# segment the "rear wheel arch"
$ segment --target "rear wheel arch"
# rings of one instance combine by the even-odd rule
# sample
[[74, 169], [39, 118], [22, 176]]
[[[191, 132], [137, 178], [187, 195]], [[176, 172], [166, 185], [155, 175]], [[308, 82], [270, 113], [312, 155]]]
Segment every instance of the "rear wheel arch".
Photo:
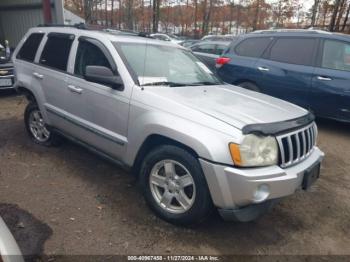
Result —
[[17, 92], [24, 95], [30, 103], [31, 102], [37, 104], [37, 100], [33, 92], [30, 90], [24, 87], [21, 86], [17, 88]]

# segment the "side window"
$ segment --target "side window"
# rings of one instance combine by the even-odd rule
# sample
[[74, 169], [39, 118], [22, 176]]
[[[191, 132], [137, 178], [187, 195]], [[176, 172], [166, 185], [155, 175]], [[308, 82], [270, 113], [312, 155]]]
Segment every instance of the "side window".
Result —
[[43, 33], [32, 33], [27, 39], [19, 51], [16, 57], [17, 59], [21, 59], [26, 61], [33, 62], [35, 58], [36, 53], [39, 46], [44, 35]]
[[271, 41], [271, 37], [255, 37], [253, 38], [249, 38], [245, 40], [244, 40], [240, 43], [238, 45], [235, 49], [236, 54], [242, 56], [252, 57], [256, 57], [257, 58], [261, 56]]
[[163, 40], [164, 41], [169, 41], [171, 40], [167, 37], [162, 35], [159, 35], [159, 39]]
[[311, 38], [279, 38], [272, 47], [270, 51], [270, 60], [287, 63], [301, 65], [312, 65], [313, 51], [315, 48], [316, 40]]
[[197, 52], [212, 54], [215, 54], [215, 45], [213, 44], [201, 44], [203, 45], [198, 45], [193, 47], [192, 50], [192, 51]]
[[87, 41], [80, 41], [78, 46], [76, 58], [75, 63], [75, 67], [74, 72], [76, 75], [83, 76], [85, 75], [86, 66], [92, 65], [97, 66], [103, 66], [107, 67], [112, 70], [111, 66], [106, 57], [100, 48], [93, 44]]
[[58, 70], [67, 71], [67, 64], [72, 43], [74, 39], [74, 35], [62, 34], [52, 34], [51, 36], [50, 34], [46, 43], [39, 62], [42, 64]]
[[333, 69], [337, 70], [350, 71], [350, 44], [348, 43], [338, 41], [330, 40], [325, 40], [323, 50], [322, 60], [321, 67], [326, 68]]
[[217, 55], [222, 55], [223, 53], [227, 48], [227, 46], [223, 45], [217, 45], [216, 52]]

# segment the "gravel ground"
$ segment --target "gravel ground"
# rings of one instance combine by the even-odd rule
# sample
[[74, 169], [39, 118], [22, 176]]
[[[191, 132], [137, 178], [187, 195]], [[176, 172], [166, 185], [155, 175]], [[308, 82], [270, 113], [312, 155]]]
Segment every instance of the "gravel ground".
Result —
[[[110, 254], [211, 254], [216, 255], [231, 254], [284, 255], [288, 254], [309, 255], [350, 254], [350, 172], [350, 126], [332, 121], [318, 121], [319, 129], [319, 146], [326, 154], [319, 179], [309, 192], [299, 192], [283, 200], [269, 213], [257, 221], [249, 223], [224, 223], [216, 214], [203, 224], [192, 229], [173, 226], [155, 217], [147, 207], [131, 176], [120, 168], [69, 142], [55, 148], [46, 148], [31, 143], [24, 129], [23, 114], [27, 102], [24, 98], [7, 93], [0, 93], [0, 203], [16, 205], [52, 229], [52, 236], [45, 242], [44, 251], [47, 255]], [[27, 226], [21, 223], [21, 228]]]

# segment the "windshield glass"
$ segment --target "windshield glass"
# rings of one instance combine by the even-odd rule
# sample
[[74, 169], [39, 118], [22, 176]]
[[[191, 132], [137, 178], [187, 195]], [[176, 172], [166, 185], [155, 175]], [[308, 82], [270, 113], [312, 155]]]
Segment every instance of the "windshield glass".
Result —
[[189, 51], [183, 49], [170, 46], [157, 45], [153, 44], [135, 43], [120, 43], [114, 43], [114, 44], [123, 57], [128, 66], [132, 71], [131, 73], [137, 77], [139, 84], [143, 86], [148, 85], [161, 85], [174, 86], [197, 85], [216, 85], [221, 83], [208, 68]]

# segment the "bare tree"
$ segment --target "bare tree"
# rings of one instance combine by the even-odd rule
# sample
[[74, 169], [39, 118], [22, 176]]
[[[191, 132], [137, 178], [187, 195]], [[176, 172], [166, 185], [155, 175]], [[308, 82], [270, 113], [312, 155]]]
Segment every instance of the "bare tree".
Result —
[[233, 32], [232, 31], [232, 22], [233, 18], [234, 4], [234, 0], [233, 0], [231, 1], [230, 1], [229, 5], [230, 9], [230, 13], [229, 24], [229, 33]]
[[133, 0], [126, 0], [126, 25], [127, 29], [132, 30], [134, 29], [134, 21], [133, 8], [133, 4], [134, 4]]
[[345, 31], [345, 27], [346, 27], [350, 12], [350, 3], [349, 1], [347, 10], [346, 14], [342, 27], [341, 31], [343, 32]]
[[108, 26], [108, 9], [107, 11], [108, 4], [108, 0], [105, 0], [104, 6], [105, 8], [105, 26]]
[[260, 0], [256, 0], [256, 5], [255, 12], [253, 20], [253, 31], [256, 30], [257, 30], [259, 17], [260, 5]]
[[335, 0], [335, 3], [331, 19], [329, 26], [329, 31], [333, 32], [335, 28], [335, 24], [339, 8], [341, 1], [342, 0]]
[[346, 6], [346, 2], [345, 0], [341, 0], [338, 13], [338, 16], [336, 20], [335, 31], [339, 31], [340, 23], [343, 16], [343, 14], [345, 10]]
[[314, 4], [312, 8], [311, 26], [312, 27], [316, 26], [315, 25], [315, 24], [317, 13], [318, 8], [320, 0], [314, 0]]
[[204, 35], [208, 34], [209, 29], [209, 25], [211, 13], [212, 12], [213, 0], [209, 0], [209, 7], [208, 4], [208, 0], [204, 0], [203, 7], [203, 13], [202, 30], [202, 34]]
[[198, 3], [197, 0], [194, 0], [194, 6], [195, 4], [194, 13], [194, 32], [195, 30], [194, 35], [196, 39], [198, 37], [197, 33], [198, 35], [197, 22], [198, 7]]
[[153, 24], [153, 31], [154, 33], [158, 32], [158, 28], [160, 13], [160, 0], [153, 0], [153, 20], [152, 18]]
[[113, 14], [114, 10], [114, 0], [111, 0], [111, 9], [110, 20], [110, 24], [112, 28], [114, 25], [114, 19], [113, 21], [114, 17], [114, 12]]

